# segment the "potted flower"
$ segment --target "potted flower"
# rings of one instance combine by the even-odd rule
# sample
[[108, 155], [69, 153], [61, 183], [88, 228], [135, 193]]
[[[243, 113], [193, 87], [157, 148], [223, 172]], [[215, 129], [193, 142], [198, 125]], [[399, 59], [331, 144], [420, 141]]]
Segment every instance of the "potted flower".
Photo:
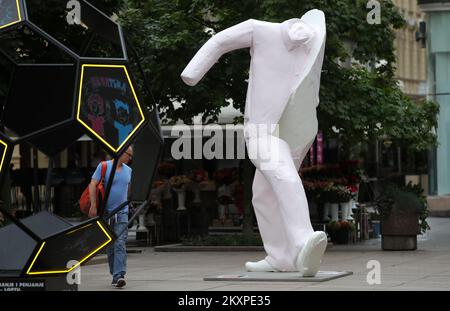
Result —
[[184, 189], [185, 191], [185, 187], [192, 181], [185, 175], [178, 175], [170, 178], [169, 182], [171, 187], [176, 190], [179, 189]]
[[162, 204], [162, 195], [165, 190], [166, 190], [167, 182], [160, 180], [158, 180], [153, 182], [152, 187], [150, 194], [150, 200], [148, 201], [154, 200], [158, 202], [160, 204]]
[[323, 190], [321, 194], [322, 200], [324, 200], [326, 208], [324, 209], [328, 212], [329, 210], [331, 213], [331, 220], [338, 221], [339, 219], [339, 204], [345, 200], [345, 196], [347, 195], [346, 188], [334, 181], [328, 183], [326, 187]]
[[339, 221], [333, 220], [327, 225], [327, 233], [329, 234], [331, 241], [335, 244], [348, 244], [352, 237], [355, 231], [355, 226], [352, 221], [343, 220]]
[[354, 188], [350, 185], [336, 185], [337, 198], [340, 206], [341, 208], [341, 219], [344, 220], [351, 220], [350, 217], [351, 209], [352, 205], [352, 201], [351, 201], [354, 197]]
[[177, 193], [178, 201], [178, 206], [177, 211], [185, 211], [186, 209], [185, 203], [186, 195], [186, 189], [187, 185], [192, 181], [185, 175], [180, 175], [178, 176], [174, 176], [170, 178], [169, 183], [173, 190]]
[[194, 198], [193, 203], [197, 204], [201, 203], [200, 194], [201, 186], [206, 182], [209, 180], [208, 173], [203, 169], [196, 169], [194, 170], [193, 170], [189, 173], [188, 178], [192, 181], [190, 189], [194, 192]]
[[232, 191], [231, 186], [230, 186], [233, 182], [236, 176], [234, 168], [225, 168], [217, 171], [214, 175], [216, 181], [219, 186], [217, 189], [218, 217], [219, 222], [223, 225], [226, 223], [228, 211], [229, 209], [229, 205], [233, 204]]
[[319, 180], [313, 179], [306, 179], [308, 180], [303, 180], [303, 184], [306, 195], [309, 201], [314, 202], [317, 208], [318, 215], [319, 219], [325, 221], [329, 220], [328, 215], [329, 209], [329, 205], [327, 195], [328, 194], [325, 189], [328, 189], [330, 182], [326, 181]]
[[350, 192], [351, 193], [351, 197], [349, 201], [347, 203], [343, 203], [343, 214], [343, 219], [352, 220], [353, 220], [353, 208], [355, 208], [357, 202], [359, 190], [359, 181], [358, 184], [351, 183], [346, 186]]
[[160, 213], [162, 207], [160, 201], [153, 195], [152, 195], [148, 205], [148, 208], [145, 215], [146, 216], [145, 221], [147, 227], [150, 227], [155, 226], [156, 222], [154, 216]]
[[328, 215], [331, 211], [331, 219], [336, 221], [339, 220], [339, 207], [341, 207], [341, 219], [346, 220], [352, 220], [351, 214], [353, 206], [356, 204], [355, 199], [358, 193], [359, 184], [361, 180], [362, 171], [359, 167], [359, 161], [347, 161], [336, 165], [325, 165], [305, 167], [300, 170], [300, 175], [302, 179], [306, 194], [309, 200], [313, 200], [318, 206], [323, 207], [323, 211], [321, 219], [324, 221], [329, 221]]
[[208, 174], [206, 170], [202, 169], [195, 169], [190, 172], [188, 177], [194, 182], [199, 183], [201, 183], [209, 180]]
[[423, 194], [423, 190], [420, 186], [409, 183], [407, 186], [401, 187], [393, 185], [389, 185], [384, 188], [381, 195], [377, 199], [377, 205], [381, 220], [382, 250], [417, 250], [417, 235], [425, 232], [430, 228], [426, 220], [428, 215], [426, 198]]

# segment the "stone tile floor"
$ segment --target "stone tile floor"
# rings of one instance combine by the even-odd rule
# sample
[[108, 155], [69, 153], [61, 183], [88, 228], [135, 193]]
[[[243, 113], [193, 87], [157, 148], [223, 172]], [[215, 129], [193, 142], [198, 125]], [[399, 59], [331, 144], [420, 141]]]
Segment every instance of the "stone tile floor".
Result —
[[[243, 265], [248, 260], [261, 260], [264, 256], [264, 252], [156, 252], [151, 248], [142, 248], [143, 253], [129, 254], [128, 260], [127, 287], [123, 290], [136, 291], [309, 291], [329, 290], [333, 291], [374, 290], [402, 291], [417, 290], [450, 290], [450, 218], [430, 218], [431, 231], [419, 239], [418, 250], [409, 252], [393, 252], [381, 251], [381, 240], [370, 240], [364, 243], [330, 247], [325, 254], [321, 270], [333, 271], [353, 271], [353, 275], [321, 283], [307, 282], [303, 283], [281, 282], [226, 282], [216, 281], [212, 282], [202, 281], [205, 276], [224, 274], [238, 274], [244, 272]], [[106, 262], [83, 267], [80, 291], [104, 291], [115, 290], [110, 287], [111, 280]], [[368, 270], [367, 265], [370, 260], [377, 260], [381, 266], [381, 285], [369, 285], [367, 281]]]

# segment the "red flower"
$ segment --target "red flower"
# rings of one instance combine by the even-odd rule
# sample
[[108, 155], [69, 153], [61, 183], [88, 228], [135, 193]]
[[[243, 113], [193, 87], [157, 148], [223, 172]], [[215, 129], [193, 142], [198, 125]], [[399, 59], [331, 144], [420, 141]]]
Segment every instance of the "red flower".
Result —
[[164, 185], [165, 183], [163, 181], [159, 180], [155, 181], [153, 184], [153, 188], [158, 188]]

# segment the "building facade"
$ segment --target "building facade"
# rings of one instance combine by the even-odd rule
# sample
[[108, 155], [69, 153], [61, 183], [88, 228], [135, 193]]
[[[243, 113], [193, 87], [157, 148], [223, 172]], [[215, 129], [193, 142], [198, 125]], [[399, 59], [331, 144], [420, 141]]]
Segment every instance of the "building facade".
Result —
[[450, 0], [419, 0], [418, 3], [420, 7], [426, 14], [427, 31], [426, 35], [427, 39], [427, 57], [429, 66], [427, 71], [428, 85], [428, 98], [439, 103], [440, 107], [440, 112], [438, 118], [438, 127], [437, 132], [439, 145], [432, 154], [429, 160], [430, 180], [430, 189], [432, 193], [441, 196], [446, 196], [450, 195], [450, 138], [449, 134], [450, 124], [450, 20]]
[[425, 99], [427, 92], [427, 59], [426, 50], [421, 45], [421, 43], [416, 41], [416, 34], [420, 22], [425, 20], [425, 14], [418, 5], [416, 0], [394, 0], [395, 5], [399, 8], [400, 12], [406, 21], [406, 27], [396, 31], [396, 38], [394, 42], [396, 57], [396, 76], [404, 93], [415, 99]]

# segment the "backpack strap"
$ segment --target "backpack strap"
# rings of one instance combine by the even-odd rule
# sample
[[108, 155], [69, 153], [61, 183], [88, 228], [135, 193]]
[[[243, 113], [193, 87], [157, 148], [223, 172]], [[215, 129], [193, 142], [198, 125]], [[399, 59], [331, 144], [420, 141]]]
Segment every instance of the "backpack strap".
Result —
[[100, 183], [101, 182], [103, 182], [104, 181], [107, 169], [107, 165], [106, 161], [102, 161], [101, 177]]
[[101, 178], [98, 185], [98, 189], [101, 190], [102, 195], [99, 194], [99, 196], [97, 199], [99, 204], [98, 205], [98, 215], [103, 215], [104, 205], [103, 201], [104, 187], [104, 182], [107, 169], [107, 163], [106, 161], [102, 161], [101, 176]]

